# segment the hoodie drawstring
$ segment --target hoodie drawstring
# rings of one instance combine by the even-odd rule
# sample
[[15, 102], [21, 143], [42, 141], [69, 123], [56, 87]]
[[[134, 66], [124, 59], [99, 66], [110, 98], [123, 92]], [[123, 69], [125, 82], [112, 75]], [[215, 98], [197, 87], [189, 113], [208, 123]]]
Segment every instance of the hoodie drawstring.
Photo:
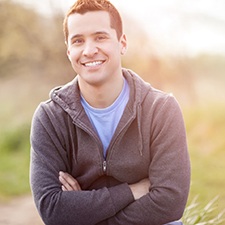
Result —
[[143, 143], [141, 129], [141, 106], [139, 103], [137, 106], [137, 118], [138, 134], [138, 146], [139, 152], [142, 157], [143, 154]]

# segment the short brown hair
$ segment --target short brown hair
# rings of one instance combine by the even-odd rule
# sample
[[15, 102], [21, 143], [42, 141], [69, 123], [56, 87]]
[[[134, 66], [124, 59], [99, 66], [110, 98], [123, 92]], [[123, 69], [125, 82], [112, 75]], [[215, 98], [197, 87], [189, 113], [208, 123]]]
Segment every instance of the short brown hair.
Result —
[[114, 5], [107, 0], [77, 0], [72, 6], [67, 13], [64, 20], [63, 27], [64, 35], [66, 43], [67, 43], [68, 37], [68, 17], [72, 14], [76, 13], [81, 14], [85, 14], [86, 12], [95, 11], [105, 11], [109, 13], [110, 17], [110, 19], [111, 27], [116, 30], [117, 36], [119, 40], [122, 35], [123, 31], [122, 19], [118, 11], [114, 6]]

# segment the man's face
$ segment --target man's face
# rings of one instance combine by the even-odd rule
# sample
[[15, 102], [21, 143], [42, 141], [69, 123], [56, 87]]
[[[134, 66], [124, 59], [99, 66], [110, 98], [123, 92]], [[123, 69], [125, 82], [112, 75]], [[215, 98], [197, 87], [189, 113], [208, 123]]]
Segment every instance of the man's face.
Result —
[[88, 12], [82, 15], [76, 13], [69, 16], [68, 21], [68, 48], [67, 53], [70, 60], [73, 68], [79, 75], [81, 82], [87, 83], [91, 85], [101, 85], [113, 79], [113, 76], [116, 76], [121, 73], [121, 54], [123, 54], [126, 48], [126, 37], [123, 35], [118, 41], [116, 30], [111, 28], [110, 23], [110, 18], [108, 12], [102, 11], [95, 11], [93, 12]]

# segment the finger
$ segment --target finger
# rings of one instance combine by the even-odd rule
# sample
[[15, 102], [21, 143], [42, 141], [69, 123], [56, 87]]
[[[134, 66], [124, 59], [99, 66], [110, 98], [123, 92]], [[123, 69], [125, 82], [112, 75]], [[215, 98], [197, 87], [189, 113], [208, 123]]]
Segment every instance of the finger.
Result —
[[73, 191], [73, 187], [71, 186], [70, 185], [62, 176], [59, 176], [59, 180], [61, 183], [64, 191]]
[[81, 188], [79, 184], [75, 178], [73, 178], [70, 174], [63, 172], [61, 172], [59, 173], [62, 181], [61, 183], [69, 190], [73, 190], [77, 191], [82, 189]]
[[67, 191], [67, 190], [63, 184], [61, 188], [62, 190], [63, 191]]
[[74, 178], [69, 174], [65, 172], [60, 172], [60, 176], [62, 176], [65, 181], [66, 179], [66, 182], [70, 183], [68, 184], [72, 184], [76, 185], [76, 183], [78, 183], [75, 178]]

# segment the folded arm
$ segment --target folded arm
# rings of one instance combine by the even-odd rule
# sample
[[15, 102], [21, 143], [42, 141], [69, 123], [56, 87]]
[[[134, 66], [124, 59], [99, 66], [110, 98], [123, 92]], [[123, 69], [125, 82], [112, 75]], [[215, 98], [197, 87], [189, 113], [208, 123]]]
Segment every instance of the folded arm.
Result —
[[[70, 175], [70, 174], [60, 171], [59, 174], [59, 181], [61, 182], [62, 186], [62, 191], [81, 191], [81, 188], [77, 180]], [[150, 187], [150, 183], [149, 179], [146, 178], [136, 183], [129, 185], [129, 187], [132, 193], [135, 200], [137, 200], [148, 193], [149, 193]]]

